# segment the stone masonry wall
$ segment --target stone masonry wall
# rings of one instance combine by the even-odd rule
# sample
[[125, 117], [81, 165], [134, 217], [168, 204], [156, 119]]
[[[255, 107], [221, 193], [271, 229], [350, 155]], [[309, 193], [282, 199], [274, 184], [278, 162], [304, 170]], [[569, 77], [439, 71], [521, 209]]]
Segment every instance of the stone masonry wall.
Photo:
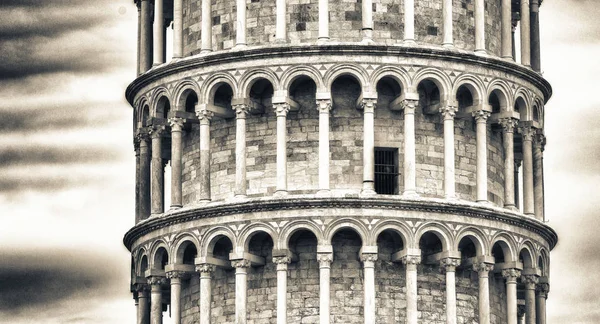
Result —
[[[287, 17], [288, 41], [293, 44], [317, 42], [318, 34], [318, 0], [287, 0]], [[357, 42], [362, 40], [361, 30], [362, 26], [362, 3], [356, 0], [329, 1], [330, 36], [332, 41]], [[399, 0], [373, 0], [373, 38], [377, 43], [394, 44], [402, 41], [404, 27], [403, 10], [403, 2]], [[274, 42], [276, 18], [276, 9], [275, 0], [248, 0], [246, 4], [247, 8], [247, 45], [265, 45]], [[442, 44], [443, 31], [442, 10], [442, 0], [415, 0], [415, 37], [417, 42], [438, 45]], [[211, 16], [212, 18], [213, 50], [231, 49], [235, 45], [236, 29], [236, 0], [212, 0]], [[475, 50], [474, 29], [474, 0], [459, 0], [453, 2], [453, 31], [455, 47], [471, 50]], [[200, 52], [201, 8], [201, 0], [184, 0], [184, 55], [192, 55]], [[495, 55], [500, 55], [501, 9], [501, 0], [485, 1], [485, 21], [486, 47], [489, 52]]]

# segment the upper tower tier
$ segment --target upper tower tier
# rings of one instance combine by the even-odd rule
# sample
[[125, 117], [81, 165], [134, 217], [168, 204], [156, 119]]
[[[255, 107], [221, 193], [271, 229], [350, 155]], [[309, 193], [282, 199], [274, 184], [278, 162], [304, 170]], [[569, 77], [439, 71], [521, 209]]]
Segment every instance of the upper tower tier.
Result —
[[[209, 52], [277, 44], [352, 43], [416, 46], [441, 46], [454, 50], [463, 50], [519, 62], [540, 72], [539, 27], [539, 0], [425, 0], [421, 1], [407, 0], [355, 0], [343, 1], [315, 0], [299, 1], [265, 0], [137, 0], [140, 15], [139, 40], [140, 57], [139, 74], [147, 71], [154, 65], [161, 65], [169, 60]], [[515, 33], [520, 37], [520, 53], [515, 53]], [[165, 45], [172, 42], [174, 48], [167, 50]]]

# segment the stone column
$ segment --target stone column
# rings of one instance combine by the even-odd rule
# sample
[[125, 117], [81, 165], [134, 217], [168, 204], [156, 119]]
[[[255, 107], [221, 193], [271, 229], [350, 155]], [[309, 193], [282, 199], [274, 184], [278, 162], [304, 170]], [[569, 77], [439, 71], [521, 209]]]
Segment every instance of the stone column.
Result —
[[484, 0], [475, 0], [474, 21], [475, 19], [475, 53], [486, 53], [485, 38], [485, 7]]
[[478, 272], [479, 280], [479, 293], [478, 297], [479, 303], [479, 324], [490, 324], [490, 307], [489, 284], [489, 271], [493, 270], [493, 265], [484, 262], [480, 262], [473, 265], [474, 271]]
[[139, 189], [140, 199], [139, 203], [140, 213], [140, 220], [143, 220], [149, 217], [151, 213], [151, 166], [150, 141], [150, 137], [148, 131], [144, 128], [138, 135], [140, 143], [140, 168]]
[[518, 324], [517, 303], [517, 279], [521, 274], [520, 270], [516, 269], [502, 269], [502, 275], [506, 280], [507, 309], [507, 324]]
[[174, 0], [173, 11], [174, 9], [173, 34], [173, 58], [179, 58], [183, 57], [183, 0]]
[[456, 284], [455, 273], [456, 267], [460, 265], [460, 259], [452, 258], [445, 258], [441, 260], [441, 265], [446, 273], [446, 324], [457, 324], [457, 313], [456, 290]]
[[138, 20], [137, 41], [137, 53], [136, 76], [140, 76], [142, 68], [141, 65], [141, 54], [142, 56], [141, 47], [142, 23], [141, 8], [141, 1], [140, 1], [136, 3], [136, 4], [138, 15]]
[[518, 305], [517, 308], [518, 322], [521, 324], [525, 324], [525, 314], [526, 312], [525, 305]]
[[452, 0], [443, 0], [443, 47], [453, 47], [453, 20], [452, 16], [453, 10]]
[[375, 162], [374, 155], [375, 144], [374, 143], [374, 112], [376, 103], [376, 99], [363, 99], [362, 105], [364, 117], [363, 130], [363, 193], [368, 194], [375, 194], [374, 185]]
[[247, 192], [246, 169], [246, 118], [249, 112], [249, 106], [245, 104], [238, 104], [233, 106], [236, 113], [236, 147], [235, 145], [236, 167], [235, 188], [234, 193], [236, 197], [245, 197]]
[[414, 21], [414, 0], [404, 0], [404, 42], [408, 44], [415, 44]]
[[236, 16], [237, 18], [236, 46], [237, 47], [246, 47], [246, 31], [247, 23], [246, 25], [247, 20], [246, 13], [246, 0], [237, 0], [236, 4], [237, 12]]
[[273, 257], [273, 263], [276, 264], [277, 276], [277, 324], [287, 324], [287, 275], [288, 265], [291, 261], [289, 257], [284, 256], [282, 257]]
[[166, 283], [165, 277], [154, 276], [147, 278], [151, 288], [151, 303], [150, 324], [162, 324], [162, 285]]
[[136, 324], [150, 324], [150, 310], [148, 300], [148, 293], [149, 287], [145, 284], [137, 284], [136, 289], [138, 294], [137, 309], [137, 319]]
[[275, 41], [281, 43], [285, 43], [287, 40], [287, 30], [286, 7], [287, 5], [285, 0], [276, 0], [276, 26]]
[[376, 312], [375, 282], [375, 262], [378, 256], [376, 253], [362, 253], [360, 258], [363, 263], [364, 271], [364, 324], [375, 324]]
[[326, 99], [322, 100], [317, 100], [317, 107], [319, 111], [319, 191], [329, 191], [329, 157], [330, 153], [329, 144], [329, 121], [330, 115], [329, 113], [332, 107], [330, 99]]
[[210, 176], [210, 155], [211, 157], [210, 148], [210, 121], [214, 115], [213, 112], [206, 110], [195, 111], [200, 121], [200, 165], [199, 176], [200, 184], [199, 201], [211, 201]]
[[141, 220], [140, 205], [140, 140], [136, 133], [136, 135], [134, 138], [134, 146], [136, 166], [135, 171], [135, 225]]
[[162, 156], [162, 137], [165, 131], [163, 127], [156, 126], [151, 130], [152, 144], [152, 159], [151, 168], [152, 172], [151, 183], [151, 214], [160, 214], [164, 212], [164, 166]]
[[472, 113], [476, 121], [476, 135], [477, 167], [476, 171], [477, 191], [477, 202], [487, 202], [487, 121], [490, 115], [490, 112], [484, 110], [480, 110]]
[[318, 257], [320, 272], [320, 308], [319, 312], [320, 324], [330, 324], [330, 267], [333, 260], [333, 253], [321, 253], [316, 257]]
[[544, 202], [543, 179], [543, 148], [545, 140], [544, 135], [540, 134], [535, 134], [533, 142], [533, 179], [534, 201], [534, 210], [536, 218], [540, 221], [544, 222]]
[[402, 102], [404, 113], [404, 166], [403, 164], [404, 172], [404, 196], [417, 196], [416, 187], [416, 152], [415, 129], [415, 111], [418, 100], [405, 100]]
[[373, 39], [373, 20], [372, 16], [373, 6], [372, 0], [362, 0], [362, 33], [363, 41], [368, 43], [373, 42], [372, 37]]
[[504, 187], [504, 208], [515, 208], [515, 194], [514, 189], [515, 185], [514, 170], [514, 145], [513, 141], [514, 137], [514, 129], [518, 123], [517, 119], [509, 118], [504, 118], [499, 120], [500, 125], [503, 127], [503, 144], [505, 160], [504, 161], [504, 178], [505, 182]]
[[440, 109], [444, 122], [444, 185], [445, 197], [448, 199], [456, 198], [455, 189], [455, 161], [454, 138], [454, 119], [458, 108], [454, 106], [447, 106]]
[[[513, 15], [512, 24], [511, 35], [512, 53], [512, 57], [513, 61], [516, 61], [516, 42], [515, 38], [516, 28], [518, 23], [518, 19], [517, 21]], [[519, 14], [517, 13], [513, 13], [514, 15]]]
[[539, 19], [539, 0], [531, 0], [530, 25], [530, 30], [531, 66], [535, 72], [541, 72], [540, 47], [540, 42]]
[[318, 41], [320, 43], [329, 41], [329, 13], [328, 6], [329, 0], [319, 0], [318, 3], [319, 26], [318, 37]]
[[408, 255], [402, 258], [402, 262], [406, 265], [406, 300], [407, 304], [406, 309], [406, 324], [417, 324], [418, 320], [417, 297], [417, 266], [421, 261], [421, 257]]
[[530, 216], [535, 216], [534, 205], [533, 178], [532, 142], [535, 131], [531, 126], [525, 126], [521, 128], [522, 137], [523, 159], [523, 213]]
[[179, 208], [183, 206], [182, 201], [182, 155], [183, 149], [182, 136], [184, 121], [182, 118], [170, 118], [169, 122], [171, 126], [171, 178], [171, 208]]
[[515, 206], [518, 210], [520, 207], [520, 201], [519, 180], [519, 168], [521, 167], [522, 161], [518, 159], [514, 159], [514, 189], [515, 197], [514, 195]]
[[182, 271], [171, 271], [166, 273], [167, 278], [170, 279], [171, 291], [171, 315], [174, 324], [181, 324], [181, 281], [186, 277], [186, 273]]
[[245, 324], [247, 321], [247, 271], [250, 266], [250, 261], [245, 259], [241, 259], [232, 261], [232, 267], [235, 268], [235, 324]]
[[211, 4], [211, 0], [202, 0], [201, 7], [201, 17], [202, 15], [201, 24], [201, 53], [206, 53], [212, 51], [212, 21]]
[[526, 66], [530, 66], [530, 11], [529, 13], [530, 7], [529, 0], [521, 0], [520, 22], [521, 26], [520, 28], [521, 32], [521, 64]]
[[549, 283], [541, 283], [536, 286], [536, 314], [537, 324], [546, 324], [546, 301], [548, 296], [549, 288]]
[[153, 65], [159, 65], [165, 63], [165, 58], [164, 54], [163, 49], [165, 42], [165, 24], [164, 13], [163, 0], [155, 0], [154, 11], [154, 25], [153, 55], [153, 59], [154, 57]]
[[538, 277], [535, 275], [521, 275], [521, 281], [525, 287], [525, 306], [526, 310], [525, 319], [526, 324], [536, 324], [536, 306], [535, 293], [536, 285], [538, 282]]
[[273, 105], [276, 111], [277, 125], [276, 141], [277, 151], [276, 165], [277, 171], [276, 193], [281, 194], [287, 194], [287, 127], [286, 116], [290, 109], [289, 103], [278, 103]]
[[501, 54], [502, 58], [509, 59], [513, 59], [512, 48], [512, 17], [511, 0], [502, 0], [501, 5]]
[[144, 73], [150, 69], [152, 65], [152, 22], [152, 16], [150, 0], [141, 0], [141, 25], [140, 48], [140, 65], [141, 73]]
[[210, 264], [201, 264], [196, 266], [196, 271], [200, 273], [200, 324], [210, 324], [211, 320], [211, 298], [212, 294], [211, 285], [211, 273], [215, 271], [215, 266]]

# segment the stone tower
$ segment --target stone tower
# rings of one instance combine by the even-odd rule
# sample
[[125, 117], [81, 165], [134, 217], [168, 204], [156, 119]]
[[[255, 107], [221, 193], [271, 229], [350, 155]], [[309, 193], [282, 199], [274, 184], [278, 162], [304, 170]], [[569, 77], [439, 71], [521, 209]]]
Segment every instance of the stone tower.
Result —
[[[544, 106], [553, 91], [540, 72], [538, 0], [136, 0], [139, 16], [138, 45], [138, 77], [127, 87], [126, 96], [134, 109], [133, 123], [136, 158], [136, 224], [125, 234], [124, 244], [132, 253], [132, 288], [139, 324], [160, 324], [166, 315], [175, 323], [225, 324], [296, 323], [520, 323], [545, 323], [545, 305], [549, 284], [549, 254], [557, 242], [557, 234], [544, 223], [544, 192], [543, 188]], [[520, 51], [515, 51], [515, 34], [520, 34]]]

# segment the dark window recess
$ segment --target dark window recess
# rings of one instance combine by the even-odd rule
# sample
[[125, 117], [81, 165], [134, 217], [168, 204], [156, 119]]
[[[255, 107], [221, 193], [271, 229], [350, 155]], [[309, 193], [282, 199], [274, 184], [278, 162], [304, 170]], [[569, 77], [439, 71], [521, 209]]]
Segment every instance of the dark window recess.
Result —
[[438, 34], [438, 28], [434, 26], [429, 26], [428, 25], [427, 30], [428, 35], [435, 36], [439, 35]]
[[398, 178], [399, 174], [398, 165], [398, 150], [395, 148], [375, 148], [375, 180], [374, 178], [375, 191], [379, 194], [398, 194]]

